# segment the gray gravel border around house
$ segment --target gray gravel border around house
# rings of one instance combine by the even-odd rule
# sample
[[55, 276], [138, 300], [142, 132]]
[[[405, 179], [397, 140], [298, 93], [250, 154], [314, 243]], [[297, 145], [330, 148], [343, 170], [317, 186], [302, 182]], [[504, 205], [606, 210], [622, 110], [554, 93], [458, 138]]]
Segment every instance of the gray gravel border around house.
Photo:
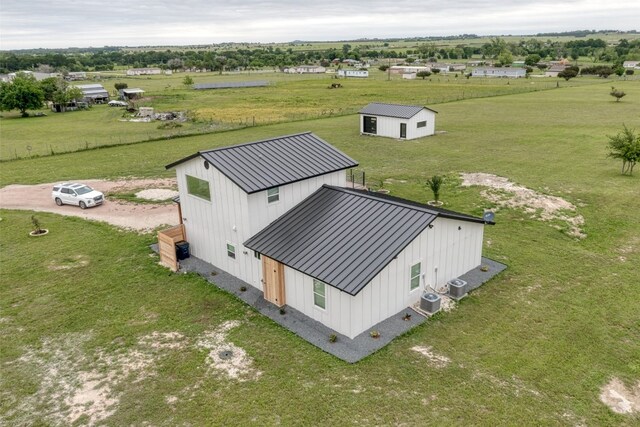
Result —
[[[283, 315], [280, 308], [264, 299], [261, 291], [224, 271], [192, 255], [190, 258], [180, 261], [180, 272], [196, 272], [210, 283], [232, 294], [281, 326], [296, 334], [309, 343], [334, 356], [349, 363], [355, 363], [374, 353], [387, 345], [394, 339], [426, 321], [426, 317], [409, 307], [375, 325], [352, 339], [340, 334], [297, 310], [285, 305]], [[477, 267], [459, 278], [467, 281], [470, 289], [474, 289], [505, 269], [505, 265], [486, 258], [482, 258], [482, 264], [489, 267], [488, 271], [484, 272]], [[369, 335], [371, 331], [377, 331], [381, 334], [379, 338], [373, 338]], [[328, 340], [331, 335], [336, 335], [337, 339], [333, 343]], [[157, 252], [157, 245], [153, 244], [151, 249]], [[404, 320], [406, 314], [410, 314], [408, 320]], [[241, 286], [247, 290], [241, 292]]]

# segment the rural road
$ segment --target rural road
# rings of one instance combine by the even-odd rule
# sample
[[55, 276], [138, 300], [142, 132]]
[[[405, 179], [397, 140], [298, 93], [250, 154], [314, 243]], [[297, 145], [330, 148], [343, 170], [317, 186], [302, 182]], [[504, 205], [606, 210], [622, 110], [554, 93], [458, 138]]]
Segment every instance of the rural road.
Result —
[[[107, 222], [118, 227], [140, 231], [148, 231], [162, 225], [176, 225], [179, 221], [177, 207], [173, 204], [137, 204], [118, 201], [112, 201], [107, 197], [103, 205], [83, 210], [76, 206], [67, 205], [57, 206], [51, 197], [51, 193], [54, 182], [34, 185], [9, 185], [0, 189], [0, 208], [49, 212], [67, 216], [74, 216], [87, 219]], [[144, 179], [138, 180], [105, 181], [101, 180], [82, 180], [81, 182], [90, 186], [104, 193], [111, 191], [125, 190], [130, 189], [175, 187], [175, 179]]]

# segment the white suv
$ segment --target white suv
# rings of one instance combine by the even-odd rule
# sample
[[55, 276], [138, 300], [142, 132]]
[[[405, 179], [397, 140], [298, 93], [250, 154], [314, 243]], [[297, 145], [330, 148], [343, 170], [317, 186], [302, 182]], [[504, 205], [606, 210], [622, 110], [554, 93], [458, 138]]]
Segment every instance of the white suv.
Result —
[[77, 183], [63, 183], [53, 186], [52, 198], [59, 207], [65, 204], [77, 205], [82, 209], [99, 205], [104, 202], [104, 194], [86, 185]]

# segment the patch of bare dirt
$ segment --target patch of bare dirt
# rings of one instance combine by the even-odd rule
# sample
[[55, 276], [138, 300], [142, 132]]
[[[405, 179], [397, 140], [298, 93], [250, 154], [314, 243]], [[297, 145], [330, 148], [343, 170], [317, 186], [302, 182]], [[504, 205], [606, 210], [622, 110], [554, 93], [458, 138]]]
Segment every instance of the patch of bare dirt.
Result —
[[47, 268], [51, 271], [55, 271], [66, 270], [84, 267], [88, 265], [89, 261], [85, 255], [75, 255], [75, 256], [59, 259], [54, 259], [49, 262]]
[[[167, 350], [179, 350], [187, 346], [186, 338], [182, 334], [175, 332], [162, 333], [155, 332], [139, 338], [137, 346], [130, 348], [117, 349], [108, 353], [100, 349], [90, 355], [85, 353], [82, 349], [85, 343], [91, 339], [91, 334], [67, 334], [57, 338], [45, 338], [39, 347], [28, 348], [24, 355], [15, 362], [35, 374], [39, 385], [37, 392], [17, 403], [7, 416], [12, 417], [18, 415], [19, 424], [28, 424], [29, 414], [40, 413], [48, 414], [47, 419], [55, 424], [68, 425], [78, 422], [89, 426], [101, 424], [116, 411], [121, 399], [121, 393], [115, 391], [118, 385], [124, 382], [136, 383], [156, 374], [154, 368], [156, 361], [167, 354]], [[92, 366], [87, 371], [86, 366]], [[20, 418], [23, 413], [24, 419]]]
[[440, 293], [441, 301], [441, 311], [445, 312], [449, 312], [456, 308], [457, 306], [456, 301], [453, 299], [445, 295], [441, 294]]
[[159, 332], [154, 332], [139, 339], [139, 343], [143, 346], [158, 350], [174, 349], [183, 349], [187, 346], [186, 337], [178, 332], [167, 332], [163, 333]]
[[605, 404], [613, 411], [620, 414], [626, 414], [628, 415], [640, 413], [640, 380], [635, 386], [627, 387], [625, 385], [621, 380], [614, 378], [601, 389], [600, 400]]
[[527, 394], [536, 397], [541, 397], [542, 395], [540, 392], [529, 386], [521, 379], [514, 375], [509, 379], [502, 379], [488, 373], [486, 373], [476, 370], [472, 375], [472, 379], [483, 379], [488, 381], [496, 387], [502, 388], [517, 397]]
[[431, 346], [415, 346], [410, 349], [419, 353], [425, 357], [426, 357], [430, 365], [436, 368], [443, 368], [447, 366], [451, 362], [450, 358], [443, 355], [438, 354], [434, 352]]
[[135, 196], [141, 199], [153, 201], [165, 201], [173, 198], [179, 195], [178, 191], [170, 189], [158, 188], [149, 188], [136, 192]]
[[207, 363], [210, 371], [217, 371], [225, 374], [228, 378], [240, 381], [254, 380], [259, 378], [263, 372], [256, 370], [253, 366], [253, 361], [242, 348], [238, 347], [227, 339], [227, 335], [230, 330], [239, 326], [240, 321], [227, 321], [214, 330], [204, 333], [196, 343], [198, 347], [208, 350]]
[[[62, 215], [79, 217], [92, 220], [104, 221], [120, 228], [144, 232], [152, 230], [163, 225], [177, 225], [179, 221], [177, 209], [173, 204], [138, 204], [112, 200], [107, 197], [102, 205], [96, 207], [83, 210], [76, 206], [67, 205], [57, 206], [51, 197], [51, 192], [54, 182], [34, 185], [10, 185], [0, 189], [0, 208], [9, 209], [18, 209], [56, 213]], [[95, 180], [79, 180], [82, 182], [104, 193], [113, 192], [125, 192], [132, 189], [149, 188], [175, 188], [176, 184], [175, 179], [128, 179], [115, 181]]]
[[[92, 338], [92, 334], [65, 334], [60, 336], [44, 338], [39, 345], [25, 349], [24, 356], [10, 363], [18, 369], [33, 373], [35, 382], [39, 385], [37, 391], [20, 401], [2, 392], [2, 380], [0, 376], [0, 395], [12, 408], [3, 415], [16, 424], [28, 425], [33, 413], [46, 414], [45, 419], [52, 424], [67, 425], [78, 423], [89, 426], [101, 425], [116, 412], [123, 396], [119, 390], [121, 384], [135, 384], [156, 375], [156, 364], [173, 351], [182, 351], [195, 347], [209, 350], [206, 361], [208, 372], [224, 373], [227, 377], [240, 381], [257, 379], [262, 373], [253, 367], [253, 361], [243, 349], [230, 342], [227, 337], [228, 331], [240, 325], [239, 321], [230, 321], [192, 341], [180, 332], [153, 332], [139, 338], [136, 344], [130, 347], [124, 347], [124, 340], [113, 340], [117, 348], [108, 352], [100, 348], [88, 354], [83, 348]], [[166, 396], [166, 403], [172, 405], [178, 402], [178, 396]], [[199, 388], [203, 380], [186, 390], [194, 394]], [[5, 423], [0, 417], [0, 426]]]
[[485, 173], [462, 173], [463, 186], [483, 186], [489, 188], [481, 192], [482, 196], [501, 207], [522, 209], [533, 218], [543, 221], [561, 221], [566, 223], [569, 229], [566, 233], [575, 238], [583, 239], [587, 236], [582, 229], [584, 225], [584, 218], [576, 212], [576, 206], [560, 197], [542, 194], [530, 189], [516, 184], [503, 177]]

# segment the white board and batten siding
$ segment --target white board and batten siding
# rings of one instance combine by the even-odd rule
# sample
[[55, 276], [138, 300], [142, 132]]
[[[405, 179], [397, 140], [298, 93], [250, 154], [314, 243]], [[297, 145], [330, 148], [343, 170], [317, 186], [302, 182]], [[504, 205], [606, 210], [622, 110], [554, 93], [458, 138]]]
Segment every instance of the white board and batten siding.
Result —
[[[360, 133], [367, 135], [364, 131], [364, 116], [376, 117], [376, 133], [373, 135], [400, 139], [400, 123], [406, 123], [406, 138], [402, 138], [408, 140], [427, 136], [435, 134], [435, 112], [424, 109], [409, 119], [394, 117], [380, 116], [376, 116], [364, 114], [360, 115]], [[419, 122], [426, 122], [426, 126], [422, 127], [418, 127]]]
[[[255, 286], [259, 286], [260, 264], [249, 251], [247, 255], [243, 254], [242, 242], [251, 236], [249, 229], [249, 211], [246, 193], [214, 167], [204, 168], [204, 161], [201, 156], [180, 164], [176, 168], [182, 214], [191, 253], [195, 256], [218, 267], [231, 274]], [[188, 193], [186, 174], [209, 182], [211, 201], [206, 200]], [[235, 259], [228, 256], [226, 242], [235, 245]]]
[[313, 278], [292, 268], [285, 266], [285, 288], [287, 305], [294, 308], [313, 319], [338, 332], [351, 338], [349, 325], [351, 314], [351, 303], [354, 298], [348, 294], [326, 284], [325, 291], [326, 310], [314, 305]]
[[[483, 224], [444, 218], [435, 219], [432, 229], [427, 228], [417, 237], [359, 293], [353, 297], [331, 286], [326, 286], [326, 309], [320, 309], [314, 305], [313, 289], [313, 278], [289, 267], [285, 267], [285, 287], [287, 304], [314, 319], [348, 337], [353, 338], [380, 322], [418, 302], [426, 284], [438, 289], [449, 281], [480, 265], [483, 236]], [[410, 290], [410, 273], [411, 265], [421, 262], [421, 272], [420, 287]]]
[[288, 211], [325, 184], [342, 187], [346, 186], [346, 172], [343, 170], [333, 172], [284, 185], [279, 187], [279, 201], [268, 204], [267, 191], [262, 191], [248, 195], [249, 210], [251, 213], [249, 220], [250, 232], [250, 236], [255, 234]]
[[[212, 165], [206, 170], [203, 158], [198, 157], [176, 166], [177, 176], [181, 207], [191, 252], [195, 256], [214, 265], [263, 291], [261, 280], [262, 276], [260, 260], [256, 258], [253, 251], [244, 247], [242, 243], [306, 198], [324, 184], [339, 186], [346, 186], [346, 175], [344, 170], [337, 171], [292, 183], [279, 186], [279, 201], [268, 204], [267, 190], [248, 194]], [[186, 175], [209, 181], [211, 202], [188, 193]], [[235, 245], [235, 259], [228, 256], [226, 243]]]

